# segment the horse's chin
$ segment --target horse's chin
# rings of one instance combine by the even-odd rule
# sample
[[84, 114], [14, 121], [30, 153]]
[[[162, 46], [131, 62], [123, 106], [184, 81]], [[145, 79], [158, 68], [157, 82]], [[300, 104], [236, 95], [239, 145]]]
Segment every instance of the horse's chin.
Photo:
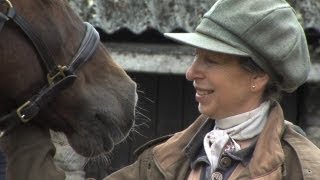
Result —
[[[68, 141], [71, 147], [79, 154], [86, 157], [94, 157], [99, 155], [102, 154], [108, 153], [112, 151], [115, 145], [114, 141], [109, 137], [105, 137], [105, 139], [108, 139], [102, 142], [98, 139], [96, 139], [96, 142], [93, 142], [91, 138], [80, 136], [82, 135], [80, 135], [75, 134], [69, 137], [68, 136]], [[79, 141], [81, 138], [81, 142]]]
[[72, 148], [79, 154], [86, 157], [93, 157], [98, 156], [102, 154], [110, 153], [116, 145], [124, 141], [130, 132], [131, 129], [119, 130], [121, 128], [117, 127], [109, 127], [104, 129], [98, 130], [94, 133], [88, 133], [93, 131], [91, 130], [86, 130], [81, 133], [76, 132], [72, 134], [68, 135], [67, 134], [68, 141]]

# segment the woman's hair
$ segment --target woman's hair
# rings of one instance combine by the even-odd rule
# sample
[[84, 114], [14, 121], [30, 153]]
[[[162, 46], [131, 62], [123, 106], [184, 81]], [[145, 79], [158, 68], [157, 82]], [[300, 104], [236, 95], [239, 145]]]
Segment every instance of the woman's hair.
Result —
[[[281, 91], [279, 83], [275, 81], [272, 79], [270, 79], [267, 84], [262, 96], [262, 99], [263, 101], [268, 100], [275, 100], [280, 101], [281, 97]], [[241, 67], [248, 72], [258, 74], [265, 73], [265, 71], [261, 68], [249, 57], [241, 57], [239, 62]]]

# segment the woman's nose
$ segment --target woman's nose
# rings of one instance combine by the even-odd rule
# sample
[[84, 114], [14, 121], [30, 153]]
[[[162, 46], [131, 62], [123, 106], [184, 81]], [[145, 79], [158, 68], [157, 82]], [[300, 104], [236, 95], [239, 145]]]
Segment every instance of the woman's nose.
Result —
[[186, 72], [186, 79], [190, 81], [194, 80], [194, 78], [192, 77], [194, 77], [192, 68], [192, 64], [191, 66], [189, 66]]
[[196, 58], [193, 62], [188, 68], [186, 72], [186, 79], [190, 81], [192, 81], [198, 78], [201, 78], [202, 76], [201, 72], [198, 66], [200, 65], [198, 65], [198, 61]]

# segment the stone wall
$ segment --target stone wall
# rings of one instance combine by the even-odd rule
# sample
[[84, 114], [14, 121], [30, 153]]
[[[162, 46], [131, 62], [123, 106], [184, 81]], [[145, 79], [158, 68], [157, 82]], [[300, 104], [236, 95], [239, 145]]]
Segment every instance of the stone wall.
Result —
[[186, 31], [192, 31], [203, 14], [216, 1], [208, 0], [69, 0], [71, 7], [85, 20], [100, 28], [109, 34], [121, 28], [126, 28], [137, 34], [151, 28], [155, 29], [162, 33], [166, 32], [170, 32], [176, 29], [182, 29]]
[[[155, 29], [162, 33], [166, 32], [170, 32], [176, 29], [182, 29], [188, 32], [193, 31], [203, 14], [213, 5], [216, 0], [135, 0], [137, 1], [129, 0], [67, 0], [72, 8], [86, 21], [88, 21], [108, 33], [112, 33], [122, 28], [126, 28], [135, 33], [140, 33], [151, 28]], [[287, 0], [295, 8], [298, 17], [304, 28], [316, 27], [320, 27], [320, 0]]]

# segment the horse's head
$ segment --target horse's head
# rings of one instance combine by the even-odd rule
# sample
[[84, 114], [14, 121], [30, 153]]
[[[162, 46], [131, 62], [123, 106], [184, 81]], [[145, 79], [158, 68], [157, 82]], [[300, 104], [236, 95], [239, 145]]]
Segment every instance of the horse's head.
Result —
[[[134, 123], [134, 115], [137, 98], [136, 93], [136, 85], [128, 76], [117, 64], [113, 62], [107, 51], [100, 42], [97, 48], [87, 62], [80, 67], [75, 73], [77, 77], [73, 84], [58, 95], [42, 109], [38, 115], [33, 118], [30, 122], [65, 133], [71, 146], [79, 153], [85, 156], [93, 156], [101, 153], [110, 151], [114, 145], [122, 141], [128, 134]], [[42, 62], [38, 52], [29, 39], [16, 24], [9, 20], [4, 25], [0, 33], [0, 97], [1, 101], [0, 108], [0, 113], [4, 115], [9, 113], [38, 93], [47, 83], [47, 71]], [[70, 8], [61, 0], [10, 0], [13, 6], [19, 14], [31, 24], [32, 28], [38, 35], [46, 45], [51, 53], [56, 64], [64, 65], [68, 66], [76, 53], [85, 35], [86, 27]], [[7, 10], [7, 4], [0, 0], [5, 5], [0, 8], [2, 13]]]

